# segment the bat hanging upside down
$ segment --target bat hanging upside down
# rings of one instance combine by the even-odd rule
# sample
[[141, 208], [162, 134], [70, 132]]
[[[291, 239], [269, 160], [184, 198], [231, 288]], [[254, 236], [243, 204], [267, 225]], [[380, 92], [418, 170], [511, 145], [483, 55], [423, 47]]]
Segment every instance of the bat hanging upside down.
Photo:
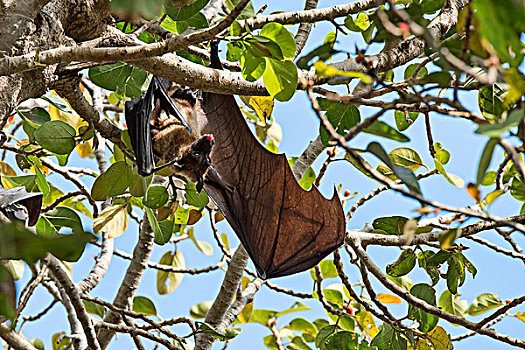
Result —
[[[198, 191], [203, 188], [222, 212], [250, 256], [260, 277], [264, 279], [285, 276], [309, 269], [344, 243], [345, 221], [341, 204], [335, 190], [332, 199], [328, 200], [314, 187], [309, 191], [303, 190], [294, 177], [284, 154], [276, 155], [266, 150], [254, 137], [249, 129], [233, 96], [204, 92], [196, 94], [187, 88], [183, 88], [162, 78], [154, 77], [147, 92], [133, 101], [126, 102], [125, 111], [130, 137], [140, 175], [146, 176], [166, 166], [189, 181], [196, 182]], [[212, 67], [221, 68], [216, 46], [212, 46]], [[163, 161], [163, 165], [155, 168], [155, 156]]]

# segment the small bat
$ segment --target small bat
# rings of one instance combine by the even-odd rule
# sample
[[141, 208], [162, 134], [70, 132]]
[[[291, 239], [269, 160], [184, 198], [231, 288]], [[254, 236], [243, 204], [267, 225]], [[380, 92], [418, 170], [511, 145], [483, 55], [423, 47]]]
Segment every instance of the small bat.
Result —
[[[166, 161], [174, 159], [172, 168], [175, 172], [200, 170], [191, 175], [184, 174], [186, 178], [192, 177], [199, 185], [203, 183], [204, 189], [220, 209], [247, 251], [260, 277], [265, 279], [290, 275], [313, 267], [343, 243], [345, 230], [344, 214], [340, 200], [335, 192], [330, 200], [325, 199], [315, 187], [308, 191], [303, 190], [294, 178], [285, 155], [276, 155], [266, 150], [254, 137], [249, 129], [233, 96], [202, 92], [200, 99], [182, 98], [188, 92], [160, 81], [154, 89], [170, 88], [173, 93], [157, 93], [150, 87], [147, 92], [163, 100], [165, 95], [175, 98], [179, 106], [185, 99], [192, 108], [183, 107], [193, 133], [187, 128], [182, 132], [184, 117], [171, 122], [178, 127], [169, 132], [160, 126], [166, 123], [161, 120], [161, 113], [156, 113], [152, 110], [126, 109], [126, 118], [129, 128], [143, 128], [129, 131], [139, 167], [144, 166], [142, 174], [154, 169], [153, 158], [154, 149]], [[212, 45], [212, 66], [220, 68], [216, 45]], [[194, 154], [200, 141], [204, 153]], [[142, 151], [151, 152], [151, 157], [141, 155]], [[208, 140], [212, 134], [215, 145]], [[134, 113], [128, 116], [128, 110]], [[199, 166], [190, 166], [196, 162]]]
[[34, 226], [39, 218], [43, 199], [43, 194], [38, 192], [32, 193], [28, 193], [23, 185], [22, 187], [18, 187], [7, 189], [0, 188], [0, 210], [8, 219], [13, 220], [15, 219], [25, 221], [27, 211], [28, 223], [27, 221], [28, 226]]

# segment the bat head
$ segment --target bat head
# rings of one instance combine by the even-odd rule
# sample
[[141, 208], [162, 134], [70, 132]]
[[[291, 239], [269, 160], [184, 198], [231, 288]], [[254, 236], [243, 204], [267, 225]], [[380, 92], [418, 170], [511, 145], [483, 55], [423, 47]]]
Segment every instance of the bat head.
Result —
[[201, 179], [211, 163], [210, 153], [215, 142], [214, 136], [210, 134], [206, 134], [199, 139], [193, 142], [179, 158], [178, 162], [178, 168], [184, 171], [188, 176], [185, 176], [192, 181], [194, 179]]

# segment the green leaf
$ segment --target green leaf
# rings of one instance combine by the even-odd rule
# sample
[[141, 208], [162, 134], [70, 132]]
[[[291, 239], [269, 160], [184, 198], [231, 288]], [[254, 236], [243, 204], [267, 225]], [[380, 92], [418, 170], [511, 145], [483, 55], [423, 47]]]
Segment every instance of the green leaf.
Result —
[[425, 14], [429, 14], [434, 13], [439, 10], [444, 6], [445, 2], [445, 0], [423, 0], [425, 1], [421, 1], [421, 8], [422, 10]]
[[43, 148], [57, 154], [70, 154], [76, 145], [74, 137], [76, 133], [75, 129], [65, 122], [58, 120], [52, 120], [45, 123], [34, 132], [35, 141]]
[[131, 182], [129, 186], [129, 190], [130, 194], [134, 197], [143, 197], [146, 193], [148, 188], [152, 181], [153, 177], [152, 175], [147, 177], [143, 177], [138, 174], [138, 167], [133, 167], [132, 172], [132, 177]]
[[13, 187], [24, 186], [28, 192], [32, 192], [38, 190], [36, 183], [36, 175], [22, 175], [20, 176], [2, 176], [1, 181], [4, 188], [9, 188]]
[[168, 6], [166, 8], [166, 12], [170, 18], [176, 21], [182, 21], [186, 20], [190, 18], [203, 9], [210, 0], [197, 0], [189, 5], [184, 6], [180, 7]]
[[467, 313], [468, 303], [466, 300], [459, 300], [459, 294], [453, 295], [446, 289], [441, 295], [438, 302], [438, 306], [444, 311], [461, 317], [465, 317]]
[[[332, 125], [339, 135], [344, 135], [351, 128], [359, 123], [360, 119], [360, 112], [356, 106], [328, 100], [319, 97], [317, 100], [321, 108], [326, 111], [325, 116]], [[330, 136], [327, 130], [320, 124], [319, 134], [320, 133], [321, 140], [325, 146], [329, 146]]]
[[243, 52], [244, 51], [244, 47], [241, 43], [237, 42], [231, 42], [227, 44], [227, 48], [226, 59], [231, 62], [235, 62], [240, 60]]
[[92, 234], [84, 232], [65, 235], [58, 235], [51, 237], [40, 236], [36, 235], [17, 223], [4, 223], [0, 225], [0, 254], [3, 259], [25, 260], [28, 264], [33, 264], [48, 252], [65, 261], [77, 261], [84, 250], [85, 244], [97, 239]]
[[397, 148], [391, 151], [388, 155], [391, 160], [393, 165], [399, 166], [403, 166], [409, 168], [413, 171], [417, 170], [422, 166], [424, 166], [422, 159], [416, 151], [410, 148], [403, 147], [401, 148]]
[[32, 123], [38, 125], [42, 125], [47, 122], [51, 120], [51, 118], [47, 110], [44, 109], [40, 107], [35, 107], [28, 111], [27, 112], [17, 111], [23, 118], [28, 120]]
[[521, 40], [521, 35], [524, 30], [523, 19], [523, 15], [525, 12], [525, 5], [522, 1], [502, 0], [480, 0], [473, 4], [474, 10], [474, 14], [477, 20], [480, 34], [490, 42], [502, 60], [509, 63], [512, 67], [517, 67], [522, 63], [524, 55], [522, 51], [523, 49], [523, 44]]
[[[13, 278], [7, 268], [2, 264], [0, 264], [0, 316], [4, 316], [12, 322], [16, 315], [16, 297], [17, 293], [15, 284]], [[2, 242], [1, 235], [0, 237], [0, 243]]]
[[205, 323], [201, 323], [199, 329], [200, 332], [210, 334], [215, 338], [220, 339], [218, 340], [225, 341], [230, 340], [234, 338], [240, 333], [242, 329], [240, 328], [218, 328], [220, 327], [215, 328]]
[[6, 264], [4, 266], [9, 272], [15, 281], [16, 281], [23, 277], [23, 274], [25, 269], [25, 265], [24, 261], [20, 260], [8, 260]]
[[132, 66], [126, 63], [120, 62], [103, 66], [99, 66], [90, 68], [88, 74], [91, 81], [102, 88], [122, 94], [131, 98], [135, 98], [142, 94], [142, 88], [148, 77], [148, 73], [141, 69]]
[[332, 349], [348, 350], [361, 349], [365, 349], [364, 347], [360, 347], [359, 340], [359, 334], [353, 332], [345, 331], [336, 333], [327, 340], [323, 349], [331, 350]]
[[162, 245], [166, 244], [170, 240], [172, 233], [172, 231], [164, 231], [162, 230], [152, 209], [148, 207], [145, 207], [145, 210], [149, 223], [154, 234], [154, 242], [157, 244]]
[[457, 294], [458, 285], [460, 284], [460, 280], [464, 279], [465, 271], [465, 267], [463, 263], [452, 254], [452, 258], [448, 260], [447, 279], [447, 287], [451, 294]]
[[428, 266], [428, 261], [431, 257], [435, 255], [435, 253], [431, 251], [425, 251], [418, 253], [418, 265], [424, 269], [426, 271], [430, 278], [432, 283], [432, 286], [436, 285], [439, 281], [439, 274], [438, 270], [435, 266], [433, 267]]
[[499, 299], [498, 295], [491, 293], [483, 293], [475, 298], [471, 305], [469, 307], [467, 311], [469, 315], [474, 316], [478, 315], [497, 307], [503, 305], [503, 302]]
[[495, 184], [496, 174], [496, 172], [494, 171], [490, 171], [486, 172], [482, 179], [481, 184], [483, 186], [489, 186]]
[[242, 69], [241, 73], [242, 73], [243, 78], [250, 82], [253, 82], [257, 80], [262, 76], [266, 69], [266, 60], [263, 58], [256, 57], [252, 54], [251, 45], [246, 45], [245, 49], [243, 50], [240, 58], [240, 62]]
[[435, 166], [438, 171], [443, 175], [448, 182], [457, 187], [462, 188], [464, 187], [464, 182], [459, 176], [452, 174], [448, 174], [445, 170], [442, 164], [436, 159], [434, 159]]
[[485, 86], [479, 89], [478, 94], [478, 103], [480, 110], [485, 118], [489, 120], [495, 120], [499, 118], [506, 108], [503, 103], [502, 97], [505, 92], [498, 84], [492, 84], [494, 85]]
[[64, 112], [68, 113], [72, 113], [73, 111], [69, 106], [67, 102], [63, 99], [49, 90], [46, 94], [41, 97], [43, 99], [47, 101], [54, 106]]
[[401, 334], [395, 330], [387, 323], [383, 323], [381, 331], [372, 339], [371, 346], [376, 346], [380, 350], [407, 350], [407, 342], [405, 338]]
[[316, 347], [324, 349], [326, 343], [330, 337], [337, 333], [339, 327], [336, 325], [329, 325], [319, 330], [319, 331], [315, 339], [315, 343]]
[[387, 265], [386, 270], [387, 274], [395, 277], [399, 277], [407, 274], [414, 268], [416, 261], [416, 257], [414, 251], [411, 249], [405, 249], [400, 255], [396, 262]]
[[408, 221], [408, 218], [400, 216], [392, 216], [390, 217], [382, 217], [374, 219], [372, 225], [374, 229], [383, 231], [385, 234], [399, 235], [403, 233], [404, 224]]
[[353, 78], [358, 78], [362, 80], [364, 84], [369, 84], [372, 80], [371, 76], [365, 73], [357, 71], [345, 71], [337, 69], [333, 66], [326, 64], [320, 60], [317, 60], [313, 65], [315, 69], [316, 75], [320, 77], [328, 77], [339, 76]]
[[283, 315], [290, 313], [310, 310], [310, 308], [300, 302], [294, 302], [291, 307], [285, 310], [279, 312], [275, 314], [275, 316], [276, 318]]
[[[420, 323], [418, 329], [422, 332], [427, 333], [433, 329], [437, 324], [439, 320], [437, 316], [427, 313], [416, 307], [409, 305], [409, 309], [408, 314], [411, 319], [415, 319]], [[414, 285], [409, 292], [416, 297], [426, 302], [431, 305], [436, 306], [436, 293], [434, 289], [429, 285], [422, 283]]]
[[437, 142], [435, 142], [433, 146], [436, 153], [435, 155], [435, 159], [436, 159], [443, 165], [447, 164], [450, 158], [450, 154], [447, 150], [442, 147], [441, 143]]
[[[24, 120], [23, 123], [22, 127], [28, 138], [31, 144], [35, 142], [35, 139], [34, 134], [37, 129], [37, 128], [27, 121]], [[21, 169], [23, 168], [21, 167], [20, 167]], [[28, 168], [30, 167], [29, 165]]]
[[110, 166], [107, 170], [96, 179], [93, 185], [91, 192], [93, 199], [100, 201], [105, 200], [108, 198], [120, 195], [124, 193], [132, 181], [133, 175], [131, 168], [125, 161], [118, 161]]
[[369, 126], [363, 129], [363, 132], [375, 135], [394, 140], [401, 142], [408, 142], [411, 140], [407, 136], [401, 133], [387, 124], [379, 120], [377, 120]]
[[195, 319], [201, 319], [205, 318], [208, 311], [212, 305], [214, 301], [205, 301], [198, 304], [192, 306], [190, 310], [190, 316]]
[[257, 310], [253, 310], [253, 312], [249, 320], [249, 322], [253, 322], [262, 324], [262, 325], [266, 326], [268, 321], [274, 317], [277, 313], [277, 311], [256, 309]]
[[333, 49], [333, 42], [327, 42], [322, 45], [317, 47], [306, 55], [298, 59], [296, 63], [298, 68], [302, 69], [309, 70], [311, 65], [311, 61], [317, 56], [321, 61], [325, 61], [330, 59], [333, 55], [339, 52], [339, 51]]
[[371, 142], [367, 147], [367, 151], [375, 155], [385, 163], [394, 173], [402, 182], [406, 184], [410, 191], [421, 195], [421, 191], [416, 177], [410, 169], [404, 167], [398, 166], [393, 165], [390, 159], [382, 147], [376, 142]]
[[293, 330], [299, 331], [305, 333], [315, 336], [317, 335], [317, 328], [314, 324], [307, 320], [303, 318], [294, 318], [287, 327], [288, 329]]
[[475, 133], [480, 134], [486, 135], [492, 138], [499, 138], [501, 135], [503, 133], [518, 125], [522, 120], [525, 116], [525, 109], [516, 109], [507, 113], [507, 118], [500, 123], [484, 124], [479, 126]]
[[213, 253], [213, 249], [211, 245], [207, 242], [203, 241], [199, 241], [195, 238], [194, 233], [194, 228], [192, 227], [187, 230], [187, 233], [189, 237], [200, 251], [204, 254], [208, 256], [212, 255]]
[[148, 189], [145, 197], [142, 199], [142, 203], [147, 207], [154, 209], [158, 209], [165, 205], [169, 198], [169, 194], [164, 186], [153, 186]]
[[351, 14], [349, 14], [346, 18], [344, 22], [345, 27], [352, 31], [357, 32], [363, 32], [369, 27], [370, 23], [370, 21], [368, 15], [364, 13], [359, 13], [354, 21]]
[[96, 315], [102, 318], [104, 318], [105, 312], [105, 307], [101, 305], [90, 301], [84, 300], [82, 300], [82, 301], [87, 312], [91, 314]]
[[[338, 273], [334, 263], [333, 264], [333, 260], [324, 260], [319, 263], [319, 265], [323, 279], [330, 278], [334, 278], [338, 276]], [[316, 281], [315, 268], [311, 268], [310, 271], [311, 276], [312, 280]]]
[[80, 217], [74, 210], [63, 206], [57, 206], [56, 208], [41, 215], [35, 227], [37, 234], [47, 236], [51, 236], [57, 234], [62, 227], [66, 227], [71, 228], [73, 233], [83, 233], [84, 231]]
[[522, 181], [517, 177], [513, 177], [512, 179], [511, 186], [511, 190], [510, 192], [512, 196], [513, 197], [518, 200], [522, 202], [525, 202], [525, 196], [524, 185]]
[[[419, 65], [419, 63], [415, 63], [407, 66], [404, 72], [404, 79], [410, 79]], [[428, 75], [428, 70], [427, 68], [423, 66], [418, 72], [415, 78], [423, 78]]]
[[209, 202], [209, 198], [206, 192], [202, 191], [198, 194], [196, 190], [196, 185], [188, 182], [189, 183], [186, 183], [185, 191], [186, 189], [185, 197], [188, 204], [201, 208], [205, 207]]
[[281, 61], [269, 58], [265, 58], [266, 62], [266, 68], [263, 74], [263, 80], [266, 87], [271, 96], [282, 102], [288, 101], [294, 94], [297, 86], [298, 76], [297, 69], [294, 63], [290, 60]]
[[[69, 337], [65, 336], [67, 334], [64, 332], [59, 332], [61, 333], [57, 333], [53, 334], [51, 343], [52, 343], [53, 350], [67, 350], [71, 348], [72, 347], [71, 340]], [[58, 341], [60, 338], [60, 342]]]
[[[418, 112], [407, 112], [396, 110], [394, 112], [396, 126], [399, 131], [403, 131], [410, 127], [413, 123], [418, 118], [419, 114]], [[405, 113], [408, 115], [408, 121], [406, 115], [405, 117]], [[412, 122], [408, 122], [409, 119]]]
[[265, 24], [261, 31], [260, 35], [271, 39], [278, 44], [281, 49], [284, 58], [294, 58], [296, 49], [296, 44], [293, 35], [282, 25], [278, 23], [272, 22]]
[[427, 75], [418, 82], [423, 85], [423, 84], [436, 83], [441, 87], [446, 88], [444, 87], [449, 87], [452, 80], [452, 77], [449, 72], [445, 71], [440, 71], [438, 72], [434, 72]]
[[444, 250], [449, 250], [454, 244], [455, 241], [459, 236], [460, 238], [461, 230], [460, 228], [456, 228], [452, 229], [446, 230], [444, 234], [440, 235], [439, 239], [438, 239], [440, 244], [440, 248]]
[[35, 165], [34, 168], [36, 176], [36, 183], [39, 189], [43, 194], [44, 198], [48, 195], [50, 191], [50, 187], [47, 181], [45, 176], [42, 172], [39, 167]]
[[135, 312], [143, 314], [147, 316], [155, 316], [157, 315], [157, 311], [153, 301], [146, 297], [142, 296], [135, 296], [133, 299], [133, 305], [132, 310]]

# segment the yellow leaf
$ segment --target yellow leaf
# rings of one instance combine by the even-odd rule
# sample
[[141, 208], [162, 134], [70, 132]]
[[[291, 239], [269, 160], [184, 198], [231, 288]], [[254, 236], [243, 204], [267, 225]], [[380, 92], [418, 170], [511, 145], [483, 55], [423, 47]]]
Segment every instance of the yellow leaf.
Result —
[[393, 295], [381, 293], [376, 295], [378, 296], [377, 297], [380, 302], [384, 304], [401, 304], [402, 302], [402, 300], [398, 297]]
[[313, 64], [315, 69], [318, 76], [334, 76], [338, 75], [351, 77], [356, 78], [360, 78], [364, 83], [368, 84], [372, 82], [372, 80], [370, 76], [364, 73], [360, 72], [346, 71], [342, 71], [337, 69], [332, 66], [326, 65], [323, 61], [318, 61]]
[[502, 190], [495, 190], [486, 195], [485, 200], [487, 205], [489, 205], [496, 199], [505, 192]]
[[454, 228], [456, 229], [452, 229], [448, 230], [438, 238], [440, 245], [441, 249], [446, 250], [451, 248], [454, 242], [461, 234], [461, 229], [459, 228]]
[[93, 233], [98, 234], [103, 231], [108, 233], [109, 238], [117, 237], [124, 233], [129, 223], [129, 218], [127, 210], [127, 203], [122, 205], [114, 205], [104, 209], [94, 221], [93, 226]]
[[245, 306], [241, 312], [238, 316], [237, 319], [239, 322], [244, 324], [247, 323], [251, 316], [253, 312], [253, 301], [249, 303], [245, 305]]
[[427, 334], [428, 338], [426, 339], [428, 340], [432, 343], [433, 347], [434, 350], [445, 350], [452, 349], [452, 346], [451, 341], [449, 336], [444, 329], [440, 326], [436, 326], [434, 329]]
[[370, 312], [366, 311], [361, 311], [356, 315], [356, 319], [362, 328], [363, 332], [367, 333], [373, 338], [377, 335], [379, 331], [373, 318], [373, 317]]
[[0, 181], [2, 185], [3, 188], [6, 189], [14, 188], [15, 186], [14, 182], [12, 182], [8, 181], [5, 177], [0, 177]]
[[76, 149], [78, 153], [81, 158], [86, 158], [90, 156], [93, 152], [92, 143], [93, 145], [93, 141], [91, 138], [91, 140], [81, 143], [76, 146]]
[[519, 319], [525, 323], [525, 313], [519, 312], [515, 313], [517, 314], [512, 315], [510, 315]]
[[266, 120], [269, 119], [272, 114], [274, 105], [274, 101], [273, 97], [269, 96], [250, 96], [247, 100], [243, 99], [247, 105], [255, 111], [257, 115], [263, 123], [266, 124]]
[[8, 164], [2, 161], [0, 161], [0, 173], [5, 176], [15, 176], [17, 175], [14, 169]]

